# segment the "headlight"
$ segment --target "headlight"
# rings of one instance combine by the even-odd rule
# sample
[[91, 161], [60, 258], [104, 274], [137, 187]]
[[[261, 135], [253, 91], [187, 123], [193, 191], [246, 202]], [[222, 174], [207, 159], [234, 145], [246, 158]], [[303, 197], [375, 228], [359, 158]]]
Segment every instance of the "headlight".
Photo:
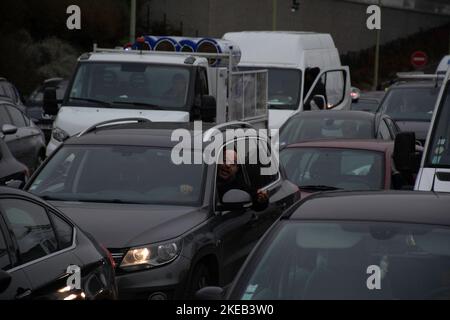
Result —
[[170, 263], [178, 257], [180, 253], [181, 249], [180, 242], [177, 241], [175, 242], [166, 243], [162, 244], [150, 245], [146, 247], [137, 248], [133, 248], [128, 251], [121, 263], [120, 267], [125, 269], [134, 268], [150, 268], [159, 266]]
[[52, 137], [56, 140], [60, 142], [63, 142], [69, 138], [70, 138], [70, 135], [68, 133], [61, 129], [56, 127], [56, 128], [53, 129], [52, 133]]

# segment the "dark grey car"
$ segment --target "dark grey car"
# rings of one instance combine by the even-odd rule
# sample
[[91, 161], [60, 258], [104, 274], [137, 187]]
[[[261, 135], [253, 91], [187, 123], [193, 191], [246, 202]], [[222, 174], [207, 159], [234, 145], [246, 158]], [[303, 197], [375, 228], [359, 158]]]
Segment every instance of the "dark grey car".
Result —
[[[49, 201], [111, 250], [118, 266], [116, 273], [121, 298], [152, 299], [190, 298], [196, 290], [206, 285], [230, 283], [239, 268], [257, 241], [280, 216], [284, 210], [300, 197], [298, 188], [286, 179], [278, 167], [269, 175], [261, 175], [262, 163], [238, 165], [239, 170], [233, 181], [242, 179], [243, 184], [228, 191], [221, 198], [217, 160], [212, 164], [174, 164], [172, 155], [178, 143], [171, 140], [172, 130], [184, 127], [195, 139], [200, 138], [200, 148], [205, 147], [202, 142], [207, 133], [196, 135], [190, 131], [189, 124], [149, 124], [119, 125], [92, 129], [93, 132], [66, 141], [45, 163], [26, 187], [30, 192]], [[262, 207], [255, 205], [255, 199], [250, 190], [266, 192], [267, 200]], [[268, 147], [267, 141], [256, 136], [250, 136], [242, 141], [256, 144], [262, 148]], [[193, 156], [202, 156], [202, 150], [197, 147], [193, 151]], [[225, 139], [222, 148], [238, 141]], [[218, 136], [226, 135], [219, 131]]]
[[45, 157], [45, 139], [41, 130], [26, 116], [13, 104], [5, 101], [0, 101], [0, 129], [5, 125], [10, 125], [15, 127], [18, 129], [14, 134], [6, 135], [5, 140], [11, 152], [17, 160], [26, 165], [32, 173], [38, 167]]

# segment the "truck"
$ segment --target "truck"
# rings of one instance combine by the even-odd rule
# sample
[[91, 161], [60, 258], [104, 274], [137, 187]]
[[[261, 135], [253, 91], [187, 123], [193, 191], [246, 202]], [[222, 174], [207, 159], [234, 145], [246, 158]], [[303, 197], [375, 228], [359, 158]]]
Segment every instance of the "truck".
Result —
[[234, 43], [240, 47], [242, 55], [238, 66], [240, 70], [251, 70], [264, 69], [268, 70], [269, 84], [268, 90], [269, 116], [269, 128], [278, 129], [293, 113], [314, 109], [351, 109], [351, 89], [349, 68], [341, 65], [339, 54], [331, 35], [311, 32], [287, 32], [245, 31], [226, 33], [222, 38]]
[[450, 64], [448, 64], [445, 73], [436, 74], [442, 81], [440, 93], [436, 105], [431, 123], [431, 127], [429, 131], [415, 186], [415, 190], [423, 191], [446, 192], [450, 192]]
[[[247, 122], [255, 128], [268, 128], [268, 75], [266, 70], [239, 71], [236, 67], [240, 58], [240, 49], [231, 42], [208, 38], [198, 39], [194, 38], [174, 39], [166, 37], [158, 38], [165, 43], [154, 49], [148, 39], [155, 39], [155, 37], [141, 37], [134, 45], [125, 48], [107, 49], [100, 48], [95, 45], [93, 51], [80, 56], [76, 68], [70, 81], [62, 104], [59, 108], [55, 88], [46, 88], [44, 95], [44, 109], [46, 114], [56, 116], [46, 153], [48, 157], [63, 141], [95, 124], [107, 121], [126, 118], [144, 118], [154, 122], [190, 122], [199, 120], [218, 124], [234, 121]], [[193, 45], [188, 51], [179, 44], [183, 41]]]

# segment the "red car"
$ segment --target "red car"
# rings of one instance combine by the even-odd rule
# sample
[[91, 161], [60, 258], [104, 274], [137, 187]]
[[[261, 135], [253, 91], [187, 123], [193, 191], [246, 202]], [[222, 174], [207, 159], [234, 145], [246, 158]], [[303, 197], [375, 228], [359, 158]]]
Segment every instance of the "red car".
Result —
[[402, 189], [407, 185], [407, 181], [395, 169], [393, 164], [392, 155], [395, 143], [377, 140], [323, 140], [321, 141], [305, 142], [290, 145], [283, 150], [280, 155], [281, 162], [289, 179], [300, 187], [303, 197], [321, 191], [342, 190], [373, 190]]

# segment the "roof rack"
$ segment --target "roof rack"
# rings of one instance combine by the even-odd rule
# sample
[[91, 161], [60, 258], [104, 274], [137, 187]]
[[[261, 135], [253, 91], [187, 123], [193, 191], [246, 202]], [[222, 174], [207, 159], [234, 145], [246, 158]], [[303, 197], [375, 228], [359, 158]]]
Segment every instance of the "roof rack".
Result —
[[397, 73], [397, 78], [403, 80], [432, 80], [443, 79], [444, 77], [444, 75], [440, 74], [429, 74], [417, 73], [399, 72], [401, 73]]
[[80, 137], [87, 134], [92, 132], [101, 127], [114, 126], [114, 125], [130, 123], [149, 123], [153, 122], [148, 119], [144, 118], [124, 118], [120, 119], [115, 119], [102, 122], [96, 124], [84, 130], [77, 135], [77, 137]]
[[218, 53], [184, 52], [165, 51], [143, 50], [130, 50], [120, 49], [100, 48], [94, 43], [93, 53], [118, 53], [122, 54], [141, 55], [159, 55], [164, 54], [162, 55], [182, 56], [187, 57], [191, 56], [195, 57], [214, 58], [228, 58], [232, 57], [232, 53]]
[[209, 129], [204, 133], [203, 137], [203, 141], [205, 142], [210, 141], [215, 132], [219, 131], [222, 132], [226, 130], [231, 128], [236, 129], [255, 129], [255, 127], [251, 124], [247, 122], [237, 121], [231, 121], [233, 122], [229, 122], [217, 125]]

